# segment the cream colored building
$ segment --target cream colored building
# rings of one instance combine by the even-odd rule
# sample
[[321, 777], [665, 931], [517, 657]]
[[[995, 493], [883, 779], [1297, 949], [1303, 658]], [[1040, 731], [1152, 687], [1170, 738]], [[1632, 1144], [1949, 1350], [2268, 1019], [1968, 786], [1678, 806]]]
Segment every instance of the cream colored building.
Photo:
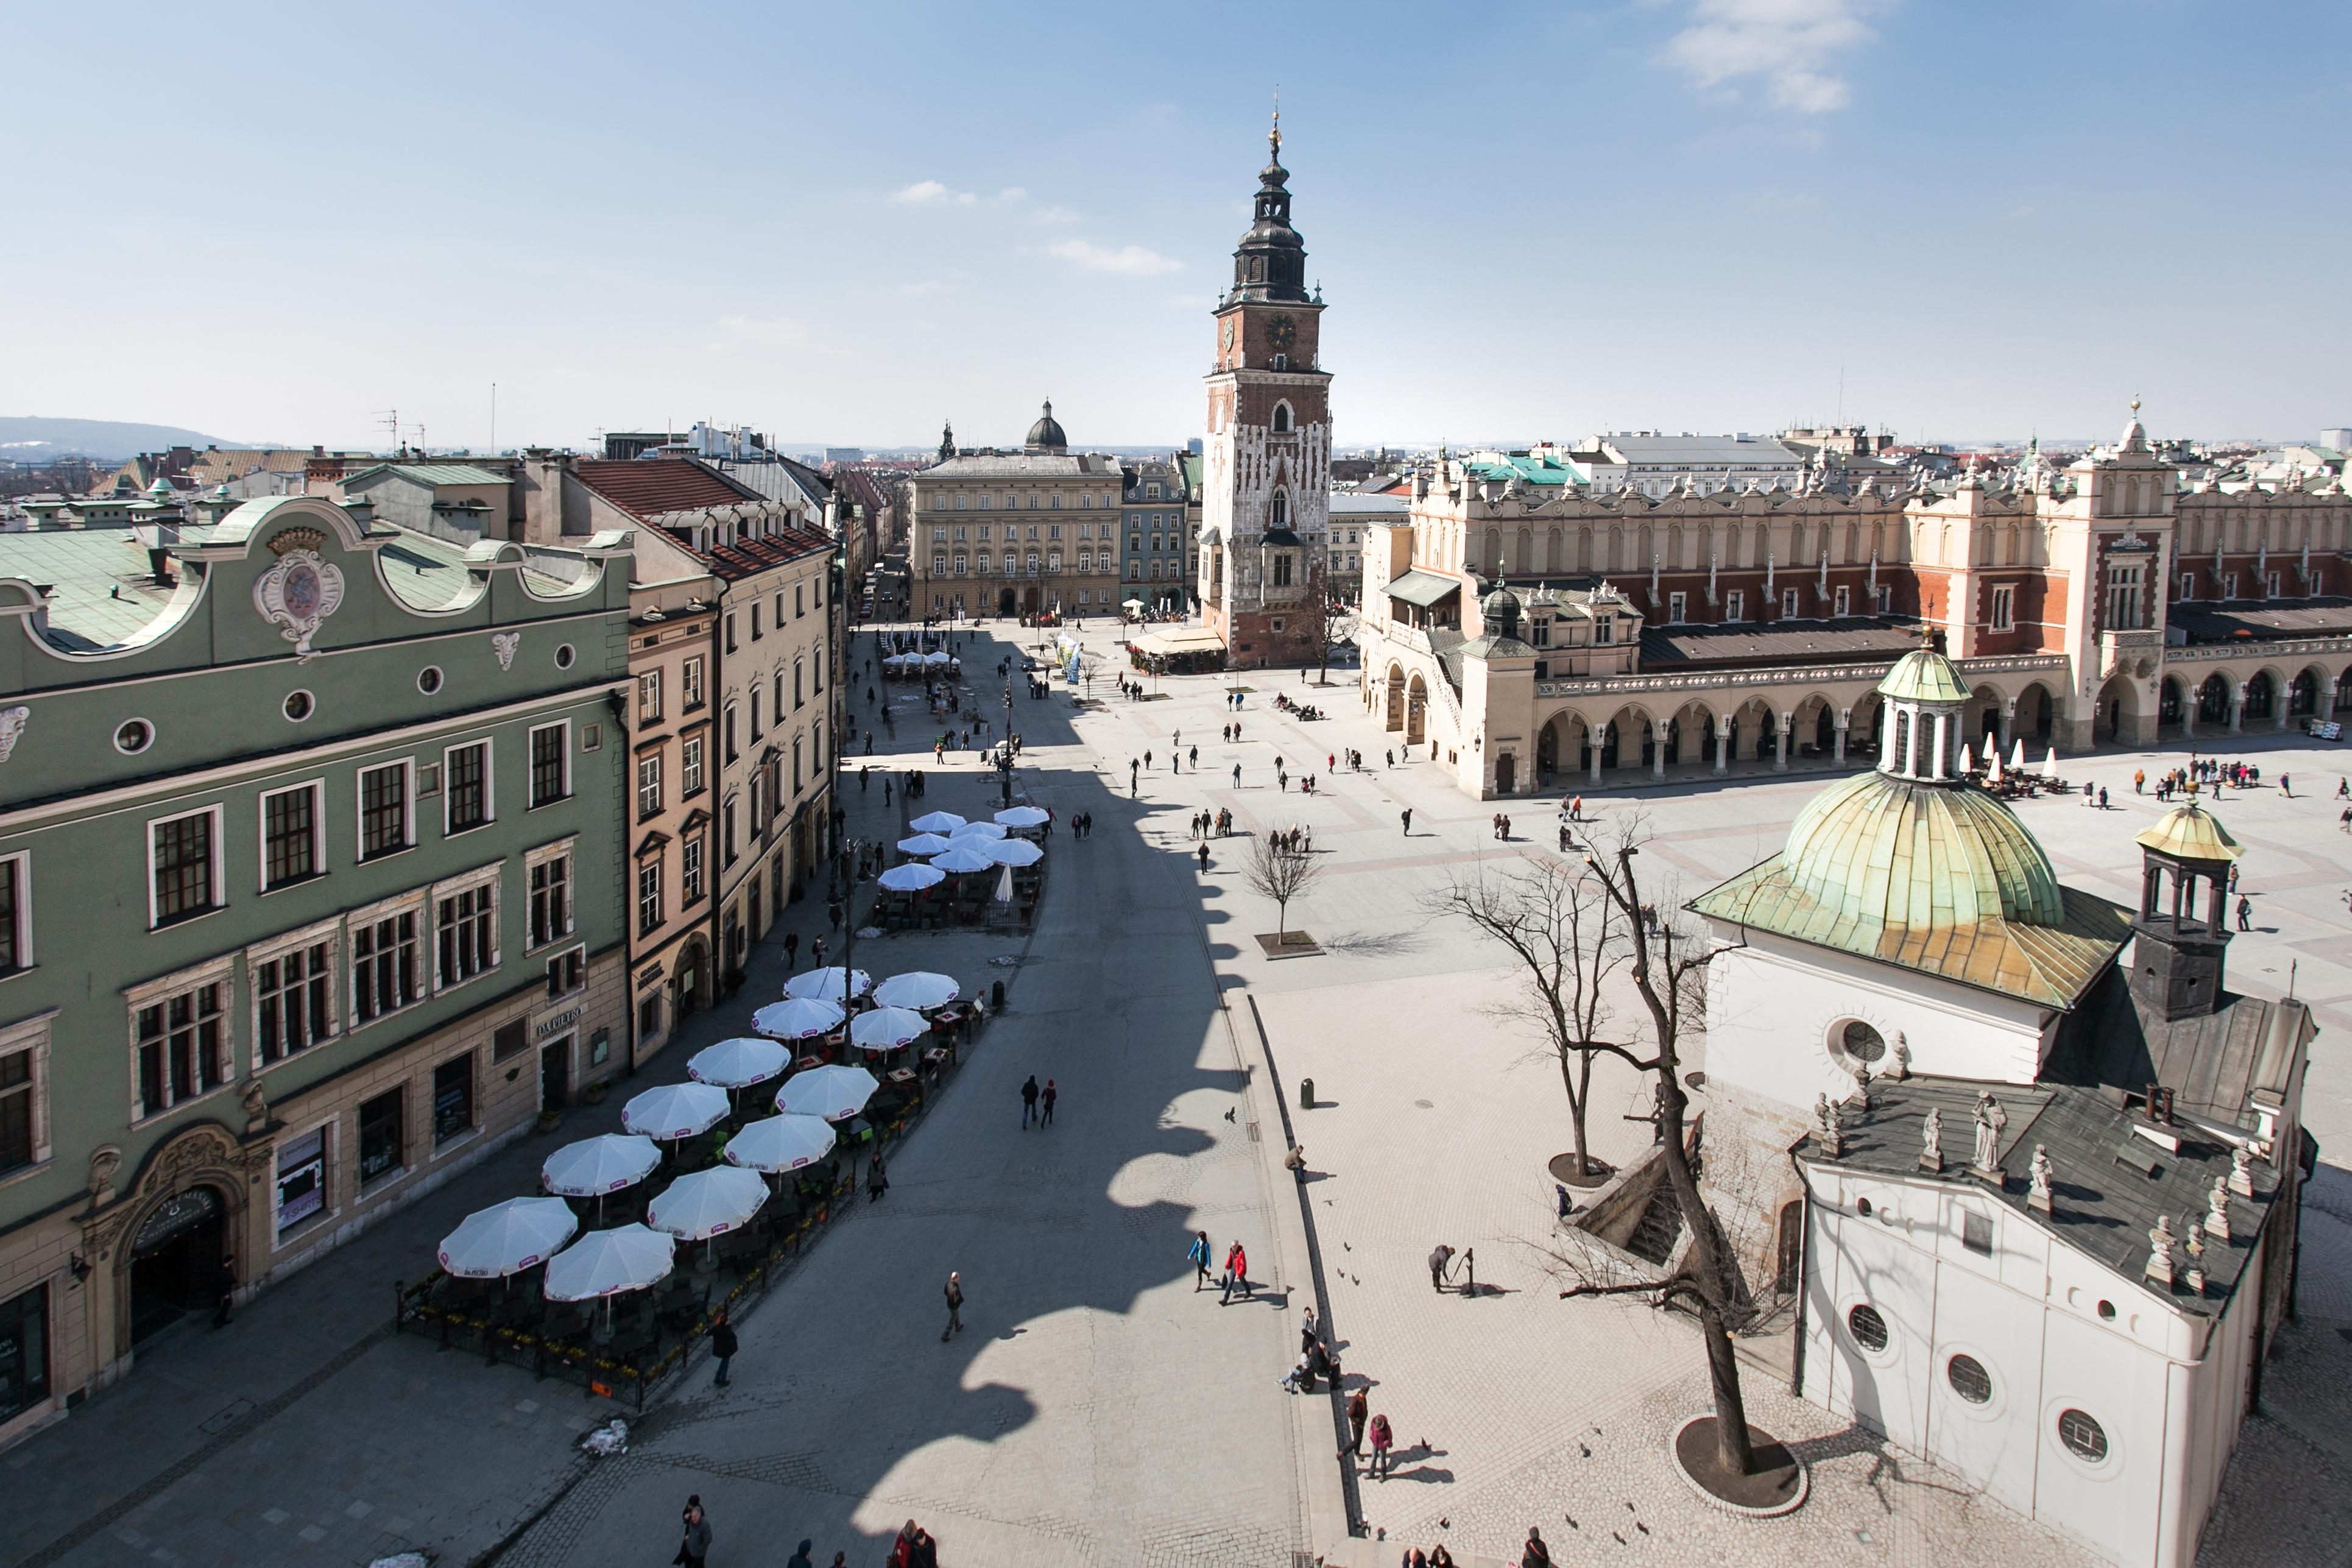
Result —
[[1115, 615], [1122, 595], [1118, 539], [1123, 474], [1117, 459], [1098, 454], [1072, 455], [1048, 401], [1019, 453], [960, 453], [944, 438], [939, 461], [913, 475], [908, 484], [913, 527], [908, 556], [914, 581], [913, 615], [929, 617], [1057, 614], [1065, 618]]

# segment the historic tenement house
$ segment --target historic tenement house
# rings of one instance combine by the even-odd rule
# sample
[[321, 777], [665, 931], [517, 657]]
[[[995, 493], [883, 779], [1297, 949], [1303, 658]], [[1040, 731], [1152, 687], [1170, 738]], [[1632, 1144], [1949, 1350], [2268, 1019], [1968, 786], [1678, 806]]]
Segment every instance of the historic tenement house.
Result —
[[63, 526], [0, 537], [0, 1340], [11, 1347], [0, 1442], [55, 1417], [131, 1367], [141, 1341], [217, 1300], [225, 1274], [239, 1294], [290, 1271], [474, 1162], [625, 1064], [628, 1021], [622, 885], [629, 541], [621, 531], [589, 534], [559, 550], [490, 539], [466, 545], [373, 521], [366, 503], [301, 497], [208, 501], [132, 526]]
[[1408, 747], [1427, 747], [1468, 793], [1489, 797], [1805, 758], [1874, 757], [1882, 740], [1877, 680], [1932, 627], [1970, 686], [1961, 727], [1973, 751], [2058, 751], [2282, 729], [2352, 706], [2352, 500], [2332, 474], [2287, 483], [2182, 486], [2179, 470], [2153, 450], [2136, 412], [2120, 440], [2058, 470], [2034, 452], [2012, 472], [1886, 495], [1816, 466], [1794, 489], [1675, 488], [1659, 497], [1491, 479], [1454, 459], [1413, 479], [1409, 516], [1369, 530], [1363, 573], [1362, 700]]
[[1121, 597], [1118, 536], [1123, 478], [1118, 459], [1102, 454], [1071, 454], [1066, 436], [1047, 401], [1018, 452], [959, 452], [950, 429], [944, 431], [937, 462], [916, 472], [909, 482], [914, 614], [928, 617], [1058, 615], [1063, 617], [1115, 615]]

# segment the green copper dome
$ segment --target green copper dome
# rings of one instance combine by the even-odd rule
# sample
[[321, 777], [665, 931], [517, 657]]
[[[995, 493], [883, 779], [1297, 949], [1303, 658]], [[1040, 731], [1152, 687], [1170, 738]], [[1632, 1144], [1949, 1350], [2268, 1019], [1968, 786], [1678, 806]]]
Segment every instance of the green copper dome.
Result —
[[1971, 692], [1950, 659], [1936, 650], [1922, 648], [1914, 650], [1896, 662], [1876, 689], [1880, 695], [1893, 700], [1958, 704], [1970, 700]]
[[1817, 795], [1793, 824], [1782, 858], [1790, 890], [1829, 921], [1913, 929], [1969, 925], [1991, 918], [2032, 925], [2058, 925], [2066, 918], [2059, 884], [2049, 858], [2023, 824], [1998, 799], [1975, 787], [1916, 784], [1873, 772], [1857, 775]]

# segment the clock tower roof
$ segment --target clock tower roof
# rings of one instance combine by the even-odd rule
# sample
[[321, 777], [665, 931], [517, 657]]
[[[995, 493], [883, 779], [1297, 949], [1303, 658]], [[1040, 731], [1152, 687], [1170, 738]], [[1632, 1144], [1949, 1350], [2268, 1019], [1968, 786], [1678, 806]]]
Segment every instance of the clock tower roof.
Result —
[[1254, 222], [1235, 250], [1234, 283], [1222, 306], [1251, 301], [1313, 303], [1305, 286], [1303, 239], [1290, 223], [1291, 193], [1286, 188], [1289, 174], [1279, 162], [1281, 141], [1278, 110], [1269, 136], [1270, 158], [1260, 176], [1261, 185], [1254, 199]]

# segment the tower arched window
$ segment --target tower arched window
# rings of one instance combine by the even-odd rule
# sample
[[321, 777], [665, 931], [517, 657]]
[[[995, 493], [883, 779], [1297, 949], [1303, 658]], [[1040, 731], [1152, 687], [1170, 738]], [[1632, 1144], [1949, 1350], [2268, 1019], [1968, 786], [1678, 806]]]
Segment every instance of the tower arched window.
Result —
[[1286, 403], [1277, 403], [1273, 412], [1271, 419], [1271, 428], [1274, 433], [1290, 433], [1294, 427], [1293, 415], [1290, 405]]
[[1277, 490], [1270, 500], [1268, 515], [1268, 526], [1273, 529], [1286, 529], [1290, 523], [1290, 510], [1286, 492]]

